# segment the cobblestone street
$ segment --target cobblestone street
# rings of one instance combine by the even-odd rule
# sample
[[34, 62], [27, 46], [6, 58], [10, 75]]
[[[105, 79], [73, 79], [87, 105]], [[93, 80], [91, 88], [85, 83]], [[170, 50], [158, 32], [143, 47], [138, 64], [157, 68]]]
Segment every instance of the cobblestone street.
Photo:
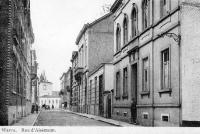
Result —
[[56, 110], [58, 111], [42, 111], [39, 116], [37, 122], [36, 120], [35, 126], [115, 126], [113, 125], [99, 121], [98, 121], [77, 115], [64, 111]]

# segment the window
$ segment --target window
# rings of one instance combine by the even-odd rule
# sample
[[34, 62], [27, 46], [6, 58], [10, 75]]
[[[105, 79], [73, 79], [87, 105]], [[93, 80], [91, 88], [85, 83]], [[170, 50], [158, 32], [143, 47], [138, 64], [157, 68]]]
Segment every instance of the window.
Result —
[[120, 25], [118, 23], [116, 33], [116, 51], [118, 52], [120, 50], [121, 42], [121, 34]]
[[123, 69], [123, 96], [127, 96], [128, 94], [128, 78], [127, 67]]
[[137, 34], [137, 10], [135, 6], [132, 11], [131, 18], [132, 16], [132, 37], [135, 37]]
[[143, 26], [143, 30], [144, 30], [149, 26], [150, 22], [150, 0], [143, 0], [142, 7], [142, 11], [143, 9], [142, 14]]
[[120, 72], [117, 72], [116, 75], [116, 97], [120, 97]]
[[128, 18], [126, 14], [125, 15], [123, 23], [123, 41], [124, 45], [128, 43]]
[[169, 122], [169, 114], [162, 114], [161, 116], [161, 120], [167, 122]]
[[149, 91], [149, 63], [148, 58], [149, 57], [143, 59], [143, 92]]
[[161, 17], [162, 17], [167, 15], [170, 9], [170, 0], [163, 0], [159, 1], [162, 3], [160, 3], [161, 11], [160, 10]]
[[97, 77], [95, 77], [95, 105], [97, 102], [96, 103], [97, 92], [96, 94], [97, 90]]
[[148, 119], [148, 113], [143, 113], [143, 119]]
[[161, 72], [161, 76], [162, 80], [161, 81], [162, 89], [166, 89], [169, 88], [169, 69], [170, 65], [169, 58], [169, 49], [165, 49], [167, 50], [162, 51], [162, 55], [161, 53], [162, 57]]
[[92, 88], [92, 80], [90, 80], [90, 85], [89, 98], [89, 104], [91, 104], [91, 100]]

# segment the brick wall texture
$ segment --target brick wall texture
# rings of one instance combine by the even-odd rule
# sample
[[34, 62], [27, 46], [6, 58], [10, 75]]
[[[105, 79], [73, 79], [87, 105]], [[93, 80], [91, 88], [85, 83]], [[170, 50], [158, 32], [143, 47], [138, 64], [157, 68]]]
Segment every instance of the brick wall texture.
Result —
[[[26, 116], [30, 111], [30, 103], [31, 105], [30, 98], [26, 98], [26, 93], [31, 89], [27, 86], [30, 81], [30, 70], [28, 66], [28, 55], [30, 47], [30, 41], [32, 44], [33, 38], [32, 29], [30, 24], [30, 14], [29, 10], [27, 10], [30, 6], [28, 0], [18, 0], [20, 1], [12, 0], [1, 0], [0, 3], [0, 125], [10, 125], [23, 116]], [[25, 19], [20, 19], [23, 15]], [[25, 38], [25, 43], [21, 40]], [[17, 75], [18, 71], [19, 75]], [[15, 77], [19, 76], [21, 77]]]

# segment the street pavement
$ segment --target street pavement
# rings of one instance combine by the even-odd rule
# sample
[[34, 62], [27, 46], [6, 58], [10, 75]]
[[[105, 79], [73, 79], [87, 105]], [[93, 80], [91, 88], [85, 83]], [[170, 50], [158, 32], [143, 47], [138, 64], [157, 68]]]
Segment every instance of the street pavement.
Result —
[[47, 110], [43, 110], [38, 117], [37, 120], [34, 125], [37, 126], [116, 126], [105, 122], [99, 121], [92, 119], [91, 119], [78, 115], [68, 112], [60, 110], [55, 111]]
[[20, 120], [14, 124], [12, 125], [15, 126], [33, 126], [33, 125], [37, 118], [39, 114], [40, 113], [35, 113], [33, 114], [29, 114], [28, 116], [24, 117]]

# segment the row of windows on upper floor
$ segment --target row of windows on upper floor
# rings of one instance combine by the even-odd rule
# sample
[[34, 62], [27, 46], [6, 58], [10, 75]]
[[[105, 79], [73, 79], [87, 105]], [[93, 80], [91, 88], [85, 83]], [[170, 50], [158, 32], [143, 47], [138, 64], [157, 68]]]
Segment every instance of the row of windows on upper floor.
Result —
[[[147, 29], [150, 25], [150, 14], [151, 16], [150, 9], [150, 0], [143, 0], [142, 5], [142, 28], [143, 30]], [[133, 6], [131, 14], [131, 33], [132, 38], [136, 37], [137, 36], [139, 32], [138, 31], [138, 9], [136, 4], [133, 4]], [[128, 42], [128, 29], [129, 31], [128, 25], [129, 19], [127, 14], [124, 14], [124, 18], [122, 26], [123, 32], [123, 43], [125, 46]], [[160, 12], [161, 18], [169, 13], [171, 4], [170, 0], [160, 0]], [[121, 48], [121, 27], [119, 23], [117, 24], [116, 33], [116, 52], [118, 52]]]

